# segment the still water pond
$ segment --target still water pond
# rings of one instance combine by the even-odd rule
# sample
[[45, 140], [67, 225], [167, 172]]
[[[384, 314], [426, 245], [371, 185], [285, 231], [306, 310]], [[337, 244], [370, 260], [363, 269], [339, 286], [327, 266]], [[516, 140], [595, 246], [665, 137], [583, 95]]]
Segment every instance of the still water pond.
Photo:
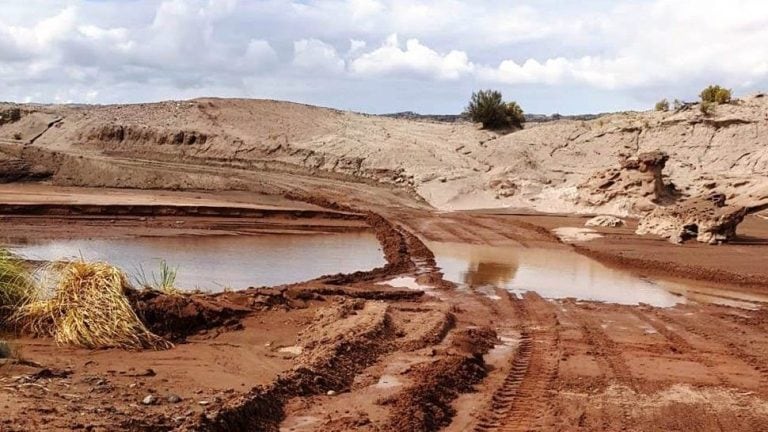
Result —
[[528, 291], [534, 291], [546, 298], [571, 298], [629, 305], [644, 303], [659, 307], [668, 307], [691, 300], [699, 302], [715, 303], [747, 308], [754, 308], [768, 299], [745, 295], [735, 292], [716, 290], [666, 281], [641, 278], [629, 273], [607, 267], [591, 259], [567, 250], [543, 249], [516, 247], [500, 247], [449, 243], [431, 242], [427, 244], [435, 254], [437, 263], [444, 273], [445, 278], [459, 284], [462, 288], [476, 291], [493, 297], [493, 287], [504, 288], [512, 292], [521, 294]]
[[159, 273], [160, 260], [165, 260], [169, 266], [178, 268], [176, 284], [180, 289], [218, 291], [225, 288], [242, 289], [251, 286], [269, 286], [304, 281], [328, 274], [344, 273], [370, 269], [386, 264], [379, 244], [373, 235], [364, 233], [346, 234], [227, 236], [159, 237], [147, 237], [116, 239], [95, 239], [51, 240], [22, 245], [12, 245], [10, 249], [28, 259], [47, 261], [61, 259], [82, 257], [88, 260], [106, 261], [121, 268], [130, 275], [138, 275], [142, 270], [151, 278], [151, 272]]

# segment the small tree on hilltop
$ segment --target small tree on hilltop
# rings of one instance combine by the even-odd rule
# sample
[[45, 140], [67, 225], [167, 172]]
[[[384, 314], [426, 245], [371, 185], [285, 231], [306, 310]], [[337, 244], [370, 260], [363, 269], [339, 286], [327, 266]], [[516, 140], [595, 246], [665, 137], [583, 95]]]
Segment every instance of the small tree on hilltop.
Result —
[[468, 107], [466, 109], [466, 115], [474, 122], [482, 123], [483, 127], [490, 129], [499, 129], [511, 126], [522, 127], [523, 122], [525, 121], [522, 109], [516, 102], [505, 103], [500, 92], [493, 90], [481, 90], [472, 94]]
[[718, 85], [711, 85], [701, 91], [700, 96], [702, 103], [708, 102], [709, 103], [723, 104], [727, 104], [731, 102], [732, 96], [732, 90], [724, 88]]
[[662, 99], [662, 100], [656, 103], [655, 106], [655, 111], [665, 111], [663, 112], [669, 111], [670, 107], [670, 105], [667, 99]]

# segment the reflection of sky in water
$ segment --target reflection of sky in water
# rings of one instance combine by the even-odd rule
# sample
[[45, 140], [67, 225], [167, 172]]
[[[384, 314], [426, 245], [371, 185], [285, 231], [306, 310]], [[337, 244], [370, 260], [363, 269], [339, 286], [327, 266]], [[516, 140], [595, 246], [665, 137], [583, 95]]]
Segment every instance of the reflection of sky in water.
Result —
[[367, 234], [343, 234], [323, 235], [308, 235], [213, 236], [76, 240], [56, 240], [34, 244], [18, 246], [11, 249], [29, 259], [48, 260], [82, 257], [88, 260], [108, 261], [130, 274], [137, 275], [140, 265], [151, 281], [151, 271], [158, 272], [160, 260], [164, 258], [170, 267], [178, 267], [177, 286], [183, 289], [221, 290], [225, 287], [241, 289], [251, 286], [268, 286], [303, 281], [327, 274], [367, 270], [384, 264], [383, 255], [374, 236]]
[[566, 250], [536, 249], [513, 247], [498, 247], [445, 243], [428, 243], [436, 256], [437, 263], [442, 269], [447, 279], [474, 288], [492, 285], [505, 288], [513, 292], [522, 293], [528, 291], [534, 291], [547, 298], [573, 298], [623, 304], [647, 303], [656, 306], [667, 307], [685, 301], [682, 297], [673, 294], [654, 283], [623, 272], [608, 268], [590, 259]]

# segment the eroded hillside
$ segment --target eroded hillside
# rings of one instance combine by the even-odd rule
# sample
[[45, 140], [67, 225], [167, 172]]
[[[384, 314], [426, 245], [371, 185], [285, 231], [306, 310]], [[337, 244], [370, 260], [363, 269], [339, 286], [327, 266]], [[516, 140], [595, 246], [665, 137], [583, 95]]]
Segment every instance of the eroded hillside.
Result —
[[[757, 208], [768, 204], [768, 99], [759, 95], [719, 107], [713, 116], [703, 116], [695, 106], [676, 112], [621, 113], [586, 121], [565, 120], [529, 125], [523, 130], [502, 136], [467, 123], [446, 123], [388, 118], [275, 101], [214, 99], [116, 106], [20, 106], [21, 117], [0, 125], [0, 143], [5, 154], [3, 178], [39, 178], [48, 175], [55, 184], [153, 188], [240, 189], [249, 190], [291, 186], [267, 175], [277, 173], [351, 179], [394, 185], [396, 189], [414, 191], [434, 207], [445, 209], [527, 207], [545, 211], [636, 214], [638, 197], [627, 187], [601, 197], [602, 185], [589, 180], [622, 166], [627, 159], [658, 150], [670, 156], [662, 173], [664, 182], [681, 198], [717, 191], [726, 194], [730, 202]], [[225, 167], [259, 174], [258, 181], [227, 174]]]

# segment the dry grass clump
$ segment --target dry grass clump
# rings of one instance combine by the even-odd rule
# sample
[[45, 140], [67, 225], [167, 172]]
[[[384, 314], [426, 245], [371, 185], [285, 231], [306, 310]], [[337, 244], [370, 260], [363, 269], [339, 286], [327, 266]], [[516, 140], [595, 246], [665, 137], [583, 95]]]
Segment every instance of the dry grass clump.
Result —
[[14, 310], [36, 296], [38, 289], [31, 272], [26, 265], [24, 261], [6, 249], [0, 249], [0, 325], [4, 316], [10, 316]]
[[128, 349], [161, 349], [170, 348], [173, 344], [150, 332], [137, 316], [125, 294], [127, 283], [126, 278], [122, 271], [111, 265], [99, 262], [90, 263], [81, 260], [72, 262], [60, 262], [49, 265], [45, 272], [44, 285], [52, 292], [27, 302], [16, 311], [15, 318], [27, 330], [37, 335], [53, 337], [57, 343], [90, 348], [114, 347]]

